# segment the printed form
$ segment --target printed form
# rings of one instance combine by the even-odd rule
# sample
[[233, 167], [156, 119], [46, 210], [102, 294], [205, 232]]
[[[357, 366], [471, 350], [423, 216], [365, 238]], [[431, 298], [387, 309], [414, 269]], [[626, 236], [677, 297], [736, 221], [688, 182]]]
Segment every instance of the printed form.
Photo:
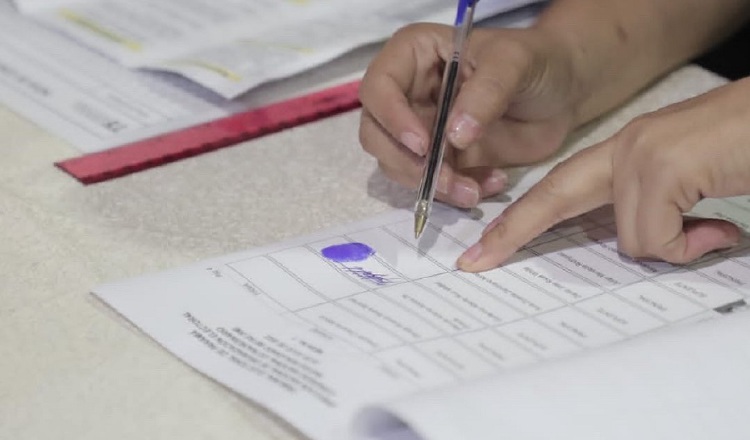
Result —
[[[269, 80], [283, 78], [325, 63], [365, 44], [383, 41], [399, 28], [413, 22], [429, 20], [452, 24], [455, 3], [430, 0], [383, 0], [376, 2], [368, 0], [262, 0], [244, 1], [222, 0], [89, 0], [82, 2], [52, 2], [45, 8], [42, 1], [30, 2], [23, 9], [32, 17], [69, 35], [78, 42], [101, 52], [126, 67], [137, 67], [177, 73], [227, 98], [234, 98]], [[479, 20], [538, 1], [532, 0], [489, 0], [476, 12]], [[25, 5], [27, 0], [18, 0], [18, 5]]]
[[[177, 356], [204, 373], [276, 413], [313, 439], [341, 438], [359, 409], [367, 405], [470, 382], [529, 364], [623, 341], [662, 329], [718, 317], [744, 306], [750, 290], [750, 242], [746, 239], [731, 251], [715, 253], [687, 266], [631, 260], [617, 252], [612, 210], [602, 209], [557, 226], [533, 241], [502, 267], [475, 275], [455, 270], [455, 258], [478, 238], [484, 226], [508, 205], [504, 202], [488, 202], [470, 213], [439, 206], [421, 241], [414, 242], [412, 212], [398, 211], [358, 223], [236, 255], [224, 257], [180, 269], [99, 287], [94, 293]], [[750, 197], [705, 201], [695, 212], [729, 219], [749, 228]], [[528, 186], [520, 184], [510, 194], [514, 199]], [[531, 174], [521, 180], [535, 180]]]

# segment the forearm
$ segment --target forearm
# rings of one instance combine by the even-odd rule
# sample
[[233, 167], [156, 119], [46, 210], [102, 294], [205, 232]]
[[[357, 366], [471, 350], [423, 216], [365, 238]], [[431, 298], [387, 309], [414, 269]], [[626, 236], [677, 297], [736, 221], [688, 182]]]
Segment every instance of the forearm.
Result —
[[536, 23], [535, 28], [548, 32], [561, 41], [569, 54], [575, 74], [574, 100], [576, 112], [575, 119], [577, 124], [584, 123], [617, 105], [654, 80], [716, 44], [735, 30], [750, 16], [750, 1], [746, 0], [559, 0], [552, 3]]

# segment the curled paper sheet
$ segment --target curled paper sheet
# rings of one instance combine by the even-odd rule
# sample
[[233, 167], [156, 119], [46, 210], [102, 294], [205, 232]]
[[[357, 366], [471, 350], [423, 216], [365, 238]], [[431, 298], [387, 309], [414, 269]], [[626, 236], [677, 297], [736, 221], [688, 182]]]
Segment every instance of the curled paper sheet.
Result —
[[520, 440], [542, 439], [659, 440], [669, 439], [692, 440], [718, 439], [743, 440], [747, 438], [747, 421], [750, 417], [750, 343], [750, 312], [744, 311], [728, 318], [663, 331], [658, 334], [577, 356], [542, 364], [460, 386], [429, 392], [365, 410], [357, 416], [352, 439], [389, 440], [403, 439], [456, 440], [460, 439], [487, 440], [505, 439]]

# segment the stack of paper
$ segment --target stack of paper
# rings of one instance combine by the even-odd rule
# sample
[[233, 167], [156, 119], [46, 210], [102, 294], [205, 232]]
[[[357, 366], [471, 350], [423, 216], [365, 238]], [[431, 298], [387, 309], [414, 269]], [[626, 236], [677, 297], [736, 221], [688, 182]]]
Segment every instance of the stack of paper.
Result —
[[[707, 433], [732, 433], [750, 412], [733, 401], [750, 387], [741, 371], [750, 365], [750, 348], [739, 344], [750, 330], [750, 320], [717, 319], [745, 307], [750, 293], [750, 239], [730, 251], [714, 253], [688, 266], [633, 260], [617, 252], [612, 210], [602, 209], [558, 226], [531, 242], [503, 267], [475, 275], [455, 270], [455, 258], [478, 238], [484, 226], [509, 204], [495, 200], [469, 212], [439, 207], [421, 240], [414, 241], [412, 212], [401, 211], [235, 255], [230, 255], [170, 271], [95, 288], [94, 293], [185, 362], [284, 418], [314, 440], [345, 438], [353, 424], [357, 438], [450, 440], [507, 438], [513, 440], [550, 438], [665, 439], [671, 431], [681, 439], [713, 438]], [[750, 222], [750, 198], [740, 197], [722, 200], [705, 200], [695, 213], [726, 218], [746, 227]], [[550, 165], [524, 173], [507, 196], [517, 199]], [[674, 330], [703, 321], [721, 322], [721, 326], [698, 325], [693, 333]], [[714, 426], [722, 413], [732, 414], [728, 428]], [[741, 382], [738, 389], [727, 386], [737, 380]]]
[[[82, 151], [91, 153], [314, 91], [361, 75], [375, 48], [363, 49], [364, 45], [384, 40], [400, 27], [411, 22], [424, 20], [451, 23], [454, 4], [437, 0], [371, 2], [367, 0], [242, 0], [95, 0], [81, 1], [49, 0], [15, 0], [22, 16], [9, 0], [0, 0], [0, 100], [45, 128], [65, 138]], [[485, 18], [535, 1], [529, 0], [494, 0], [482, 2], [478, 18]], [[318, 68], [309, 74], [291, 77]]]

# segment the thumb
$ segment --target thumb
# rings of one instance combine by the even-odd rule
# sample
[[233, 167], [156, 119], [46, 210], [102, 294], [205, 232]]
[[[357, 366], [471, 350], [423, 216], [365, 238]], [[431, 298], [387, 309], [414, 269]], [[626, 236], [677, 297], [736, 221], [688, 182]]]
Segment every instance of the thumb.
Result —
[[480, 241], [465, 252], [456, 263], [459, 269], [471, 272], [479, 272], [494, 268], [506, 260], [520, 248], [555, 224], [589, 211], [611, 201], [612, 195], [612, 186], [611, 147], [606, 143], [596, 147], [591, 147], [578, 153], [558, 165], [523, 196], [506, 209], [498, 218], [489, 225]]
[[491, 44], [474, 57], [475, 70], [466, 73], [466, 77], [457, 94], [448, 124], [448, 139], [456, 148], [465, 149], [480, 138], [485, 127], [503, 115], [511, 102], [524, 86], [532, 65], [531, 54], [525, 49], [509, 46], [514, 42], [504, 42], [503, 45]]
[[685, 220], [681, 232], [677, 238], [673, 240], [657, 252], [655, 256], [674, 263], [683, 264], [694, 260], [709, 252], [733, 247], [739, 243], [741, 233], [739, 227], [728, 221], [720, 219], [692, 219]]

